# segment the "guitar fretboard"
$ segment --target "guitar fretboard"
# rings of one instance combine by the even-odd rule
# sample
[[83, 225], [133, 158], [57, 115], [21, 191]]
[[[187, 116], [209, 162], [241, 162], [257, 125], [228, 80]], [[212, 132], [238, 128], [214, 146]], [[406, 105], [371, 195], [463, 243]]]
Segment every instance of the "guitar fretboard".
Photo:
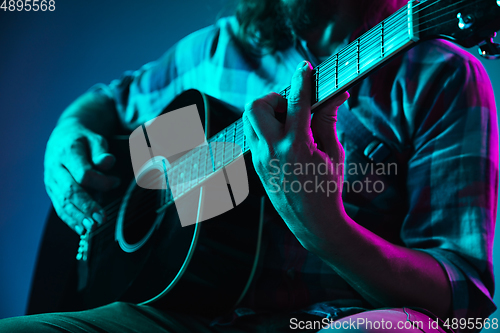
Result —
[[[346, 90], [373, 70], [418, 40], [418, 16], [414, 9], [418, 2], [410, 1], [407, 5], [377, 25], [319, 65], [314, 68], [313, 75], [313, 99], [311, 108], [313, 109], [325, 101]], [[243, 122], [241, 118], [209, 139], [207, 145], [196, 148], [187, 153], [172, 164], [169, 174], [169, 182], [176, 184], [175, 189], [168, 201], [181, 196], [218, 171], [249, 151], [248, 143], [243, 132]], [[292, 87], [288, 86], [279, 93], [285, 98], [288, 98]], [[222, 143], [233, 143], [228, 145]]]

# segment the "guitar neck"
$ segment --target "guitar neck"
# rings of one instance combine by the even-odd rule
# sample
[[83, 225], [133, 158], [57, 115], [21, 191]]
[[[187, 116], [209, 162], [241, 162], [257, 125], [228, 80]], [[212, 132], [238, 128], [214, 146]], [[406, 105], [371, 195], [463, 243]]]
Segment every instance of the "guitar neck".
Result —
[[[407, 5], [377, 25], [314, 68], [313, 73], [313, 97], [311, 109], [315, 108], [327, 100], [345, 91], [365, 77], [372, 71], [388, 61], [394, 56], [400, 53], [419, 40], [418, 27], [418, 10], [415, 15], [414, 7], [419, 1], [410, 1]], [[279, 93], [287, 99], [292, 87], [290, 86]]]
[[[319, 65], [313, 69], [313, 98], [311, 108], [313, 109], [329, 99], [343, 92], [362, 79], [372, 71], [419, 40], [418, 25], [418, 11], [413, 10], [419, 1], [410, 1], [407, 5], [377, 25]], [[173, 195], [177, 198], [241, 156], [249, 152], [249, 146], [243, 132], [243, 122], [241, 118], [209, 139], [206, 147], [194, 149], [182, 157], [173, 164], [172, 173], [178, 182], [182, 177], [183, 186], [177, 189]], [[280, 92], [281, 97], [288, 98], [292, 87], [288, 86]], [[232, 143], [228, 145], [215, 144], [217, 143]]]

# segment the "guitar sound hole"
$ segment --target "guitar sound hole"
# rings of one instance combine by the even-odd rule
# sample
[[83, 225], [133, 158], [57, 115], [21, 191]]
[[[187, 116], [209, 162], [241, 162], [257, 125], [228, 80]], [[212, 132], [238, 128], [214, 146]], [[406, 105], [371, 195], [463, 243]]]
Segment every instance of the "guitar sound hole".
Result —
[[[123, 234], [125, 241], [129, 244], [135, 244], [144, 238], [155, 222], [158, 215], [156, 211], [161, 207], [163, 202], [162, 197], [165, 191], [163, 190], [156, 190], [146, 189], [136, 186], [132, 192], [129, 198], [125, 216]], [[161, 179], [162, 174], [156, 170], [153, 170], [148, 173], [147, 177], [153, 179]]]

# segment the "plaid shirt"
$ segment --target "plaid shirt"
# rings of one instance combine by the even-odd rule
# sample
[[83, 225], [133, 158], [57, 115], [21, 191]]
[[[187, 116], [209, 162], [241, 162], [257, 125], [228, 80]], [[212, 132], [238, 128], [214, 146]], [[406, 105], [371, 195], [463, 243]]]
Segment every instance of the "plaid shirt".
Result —
[[[358, 223], [391, 242], [426, 252], [435, 258], [447, 272], [453, 296], [453, 316], [458, 317], [486, 317], [496, 309], [492, 299], [494, 285], [492, 263], [493, 232], [496, 215], [498, 175], [498, 136], [496, 112], [491, 84], [483, 67], [474, 57], [445, 41], [429, 41], [420, 44], [377, 71], [350, 90], [351, 97], [346, 105], [365, 127], [390, 148], [398, 169], [384, 172], [362, 172], [364, 166], [372, 167], [341, 129], [345, 124], [339, 119], [338, 130], [346, 155], [345, 185], [343, 195], [347, 212]], [[157, 61], [148, 64], [136, 71], [126, 72], [123, 77], [100, 89], [114, 98], [119, 116], [124, 126], [130, 130], [159, 115], [175, 96], [185, 90], [194, 88], [243, 110], [246, 103], [270, 91], [280, 91], [288, 85], [297, 64], [305, 58], [315, 65], [319, 62], [302, 44], [271, 54], [253, 56], [246, 53], [236, 41], [237, 21], [232, 17], [219, 20], [215, 25], [193, 33], [179, 42]], [[236, 314], [241, 315], [258, 311], [293, 311], [298, 309], [333, 318], [372, 308], [362, 297], [319, 258], [303, 249], [273, 209], [267, 209], [266, 232], [272, 240], [267, 246], [262, 271]], [[380, 181], [377, 192], [364, 190], [358, 193], [353, 185], [356, 180]]]

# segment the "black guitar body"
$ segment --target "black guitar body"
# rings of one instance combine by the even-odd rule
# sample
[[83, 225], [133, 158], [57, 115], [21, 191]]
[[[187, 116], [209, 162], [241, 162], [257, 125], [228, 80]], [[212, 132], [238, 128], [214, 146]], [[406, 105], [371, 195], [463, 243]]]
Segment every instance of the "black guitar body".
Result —
[[[137, 244], [153, 229], [151, 235], [142, 246], [130, 253], [125, 252], [116, 240], [115, 230], [118, 211], [123, 202], [106, 210], [108, 219], [106, 227], [91, 236], [87, 260], [75, 260], [79, 238], [51, 211], [40, 253], [39, 264], [35, 275], [28, 313], [87, 309], [107, 304], [117, 300], [135, 303], [149, 302], [160, 308], [206, 315], [222, 314], [230, 310], [242, 296], [249, 282], [256, 258], [262, 191], [247, 156], [246, 166], [249, 173], [250, 194], [245, 201], [232, 210], [210, 220], [182, 228], [177, 212], [176, 205], [172, 204], [158, 213], [162, 200], [161, 190], [147, 190], [129, 184], [134, 183], [127, 136], [110, 140], [110, 149], [117, 157], [117, 162], [112, 173], [120, 175], [123, 184], [115, 190], [103, 194], [99, 200], [103, 208], [120, 198], [132, 187], [125, 210], [123, 237], [129, 244]], [[239, 117], [241, 113], [195, 90], [189, 90], [178, 96], [164, 111], [167, 112], [196, 103], [207, 136], [216, 133]], [[46, 290], [47, 277], [55, 271], [47, 272], [47, 266], [52, 266], [51, 261], [64, 265], [56, 268], [60, 277], [54, 290]], [[46, 308], [42, 305], [44, 296], [53, 298]], [[60, 237], [66, 237], [67, 241], [62, 248]], [[162, 222], [153, 227], [160, 216]], [[170, 285], [170, 289], [162, 295], [163, 290]], [[58, 244], [60, 251], [55, 248], [53, 244]]]
[[[163, 206], [162, 190], [144, 190], [135, 186], [132, 177], [130, 156], [126, 139], [110, 141], [111, 150], [119, 157], [114, 171], [122, 177], [122, 187], [104, 195], [99, 200], [103, 206], [109, 206], [106, 224], [89, 235], [90, 242], [86, 260], [75, 261], [79, 238], [52, 213], [49, 218], [41, 248], [27, 313], [84, 309], [120, 300], [138, 303], [153, 303], [162, 308], [210, 315], [221, 314], [231, 309], [243, 296], [258, 266], [256, 256], [262, 227], [261, 210], [264, 193], [247, 154], [246, 156], [250, 193], [246, 200], [234, 209], [216, 218], [186, 227], [181, 227], [175, 205]], [[500, 58], [500, 45], [493, 43], [492, 37], [500, 27], [500, 2], [492, 0], [467, 0], [459, 1], [443, 0], [439, 1], [412, 1], [324, 62], [315, 68], [312, 96], [316, 96], [311, 103], [312, 109], [328, 99], [339, 95], [394, 57], [422, 41], [434, 38], [444, 38], [468, 47], [480, 42], [482, 55], [491, 58]], [[180, 95], [166, 108], [165, 112], [196, 104], [207, 136], [217, 133], [240, 117], [241, 112], [195, 90], [189, 90]], [[110, 205], [119, 198], [125, 198], [128, 204]], [[280, 93], [286, 99], [290, 90], [289, 86]]]

